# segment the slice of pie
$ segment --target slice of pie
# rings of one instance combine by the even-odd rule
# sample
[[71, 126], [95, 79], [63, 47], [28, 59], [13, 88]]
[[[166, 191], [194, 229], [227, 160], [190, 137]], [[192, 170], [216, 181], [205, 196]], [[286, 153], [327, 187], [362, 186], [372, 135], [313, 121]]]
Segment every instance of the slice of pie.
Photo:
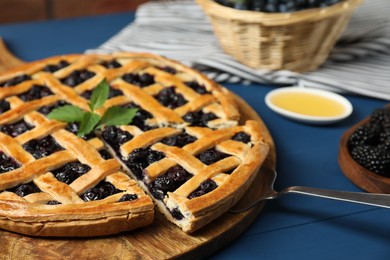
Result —
[[[240, 115], [232, 94], [201, 74], [185, 66], [162, 57], [149, 54], [117, 53], [110, 55], [96, 54], [59, 56], [27, 64], [0, 75], [0, 228], [32, 236], [95, 236], [112, 234], [145, 226], [153, 222], [154, 204], [172, 222], [178, 225], [186, 232], [193, 232], [220, 216], [236, 203], [246, 191], [268, 153], [268, 146], [264, 143], [259, 123], [254, 120], [239, 124]], [[67, 123], [48, 119], [47, 115], [56, 108], [69, 104], [88, 111], [92, 91], [105, 79], [110, 85], [108, 97], [102, 108], [95, 111], [101, 115], [112, 106], [138, 109], [130, 125], [107, 126], [100, 130], [78, 137], [80, 123]]]

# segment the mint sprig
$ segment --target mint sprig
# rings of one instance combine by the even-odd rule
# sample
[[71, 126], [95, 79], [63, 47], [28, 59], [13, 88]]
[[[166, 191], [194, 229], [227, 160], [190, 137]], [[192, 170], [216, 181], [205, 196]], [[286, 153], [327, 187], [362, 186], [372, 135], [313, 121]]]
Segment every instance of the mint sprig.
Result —
[[54, 109], [48, 114], [47, 118], [69, 123], [78, 122], [80, 125], [77, 136], [81, 137], [88, 134], [96, 129], [99, 129], [105, 126], [125, 125], [130, 124], [138, 109], [134, 108], [127, 108], [115, 106], [108, 108], [105, 112], [102, 117], [93, 111], [102, 107], [107, 99], [109, 94], [109, 86], [106, 80], [104, 78], [92, 92], [89, 104], [90, 111], [85, 111], [78, 107], [73, 105], [67, 105]]

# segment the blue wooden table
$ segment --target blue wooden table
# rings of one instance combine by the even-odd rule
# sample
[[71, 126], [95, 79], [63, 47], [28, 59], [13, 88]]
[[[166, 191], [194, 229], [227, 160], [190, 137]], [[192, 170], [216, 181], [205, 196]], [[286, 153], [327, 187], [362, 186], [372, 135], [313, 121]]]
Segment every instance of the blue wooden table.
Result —
[[[386, 259], [390, 259], [390, 210], [368, 206], [296, 195], [288, 195], [277, 200], [268, 202], [253, 224], [234, 242], [213, 255], [213, 259]], [[268, 127], [276, 143], [278, 176], [275, 188], [280, 189], [295, 185], [350, 191], [361, 191], [344, 176], [339, 167], [337, 159], [340, 139], [344, 131], [370, 114], [373, 109], [384, 106], [387, 101], [355, 96], [345, 96], [353, 103], [354, 111], [349, 118], [336, 124], [325, 126], [317, 126], [302, 124], [280, 117], [265, 106], [264, 97], [274, 86], [226, 84], [226, 87], [240, 96], [257, 111]], [[59, 54], [80, 53], [87, 49], [96, 48], [134, 19], [134, 13], [120, 14], [41, 22], [0, 25], [0, 33], [12, 52], [25, 61], [31, 61]]]

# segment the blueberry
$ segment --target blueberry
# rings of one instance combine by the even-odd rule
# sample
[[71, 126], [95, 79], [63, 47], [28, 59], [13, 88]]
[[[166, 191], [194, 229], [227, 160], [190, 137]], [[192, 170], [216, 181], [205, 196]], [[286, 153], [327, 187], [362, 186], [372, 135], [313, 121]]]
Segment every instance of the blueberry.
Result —
[[102, 157], [102, 158], [106, 160], [111, 159], [113, 158], [111, 154], [105, 149], [101, 150], [100, 149], [99, 153]]
[[138, 148], [134, 150], [129, 154], [128, 161], [129, 161], [133, 163], [142, 162], [147, 162], [148, 150], [144, 148]]
[[83, 194], [82, 193], [81, 197], [84, 201], [88, 202], [89, 201], [99, 200], [103, 198], [103, 196], [99, 188], [93, 188], [88, 190]]
[[208, 165], [210, 165], [228, 156], [228, 155], [225, 154], [218, 151], [214, 149], [212, 149], [204, 151], [197, 156], [197, 158], [205, 164]]
[[159, 69], [171, 74], [176, 74], [177, 72], [178, 71], [174, 68], [169, 66], [164, 66], [166, 67], [156, 67]]
[[165, 195], [168, 191], [172, 191], [174, 190], [176, 186], [173, 180], [166, 174], [158, 177], [157, 177], [153, 183], [154, 185], [154, 189], [155, 189], [162, 191]]
[[9, 110], [10, 110], [10, 106], [9, 102], [8, 102], [5, 100], [0, 100], [0, 114], [1, 114]]
[[212, 120], [217, 119], [217, 116], [215, 114], [211, 113], [203, 113], [203, 115], [201, 117], [202, 124], [205, 126], [207, 126], [207, 123]]
[[244, 132], [239, 132], [232, 137], [233, 140], [241, 142], [246, 143], [250, 142], [250, 136]]
[[183, 105], [187, 103], [182, 94], [176, 93], [175, 88], [173, 87], [169, 87], [161, 90], [155, 97], [161, 104], [169, 108], [174, 109]]
[[28, 80], [31, 80], [31, 77], [28, 75], [22, 74], [24, 75], [20, 75], [13, 78], [4, 82], [2, 82], [0, 83], [0, 87], [2, 87], [13, 86], [21, 83]]
[[101, 63], [101, 65], [108, 69], [112, 69], [121, 67], [122, 66], [118, 61], [114, 60], [109, 60], [111, 61], [105, 61]]
[[118, 202], [131, 201], [138, 199], [138, 196], [135, 194], [124, 194], [118, 201]]
[[105, 198], [119, 192], [120, 191], [116, 189], [114, 185], [108, 182], [104, 182], [99, 185], [99, 188], [103, 197], [104, 198]]
[[88, 190], [83, 194], [82, 193], [81, 198], [85, 201], [90, 201], [103, 199], [116, 193], [121, 192], [115, 188], [111, 183], [103, 181], [99, 183], [94, 187]]
[[125, 162], [126, 165], [135, 176], [138, 180], [142, 180], [143, 176], [143, 169], [147, 167], [147, 164], [145, 163], [133, 163], [126, 161]]
[[69, 86], [74, 87], [93, 77], [95, 74], [96, 73], [86, 70], [76, 70], [74, 71], [66, 77], [61, 80], [62, 83]]
[[190, 82], [185, 82], [186, 85], [194, 90], [198, 93], [203, 95], [204, 94], [209, 94], [210, 92], [206, 90], [205, 86], [204, 85], [200, 85], [197, 81], [188, 81]]
[[186, 133], [181, 133], [181, 134], [164, 138], [161, 142], [167, 145], [173, 146], [182, 147], [186, 145], [195, 141], [196, 139], [196, 137], [189, 135]]
[[155, 162], [160, 160], [166, 156], [161, 152], [152, 150], [149, 149], [147, 158], [147, 162], [150, 164], [151, 164]]
[[210, 121], [216, 119], [217, 117], [215, 114], [211, 113], [203, 113], [202, 111], [199, 111], [195, 112], [189, 112], [183, 116], [184, 121], [188, 122], [190, 125], [191, 126], [207, 126], [208, 121]]
[[9, 157], [4, 153], [0, 151], [0, 173], [3, 173], [11, 171], [16, 169], [20, 167], [20, 166], [13, 158]]
[[67, 61], [63, 60], [62, 60], [57, 64], [50, 64], [46, 66], [43, 70], [44, 71], [48, 72], [53, 73], [59, 70], [68, 66], [69, 66], [69, 63]]
[[170, 211], [171, 214], [173, 218], [178, 219], [176, 220], [180, 220], [184, 218], [184, 217], [178, 208], [174, 208], [174, 209]]
[[167, 193], [167, 192], [171, 192], [175, 190], [193, 176], [185, 170], [185, 169], [180, 166], [175, 166], [171, 168], [163, 175], [157, 177], [150, 185], [149, 183], [149, 188], [151, 191], [154, 197], [158, 199], [162, 200]]
[[11, 124], [5, 125], [0, 126], [0, 131], [10, 136], [15, 137], [29, 130], [30, 130], [35, 127], [28, 124], [23, 120], [20, 120], [15, 123]]
[[53, 94], [51, 90], [46, 86], [38, 85], [34, 85], [33, 87], [26, 92], [19, 95], [17, 96], [21, 99], [26, 102], [29, 101], [36, 100]]
[[154, 76], [147, 73], [139, 74], [129, 73], [122, 75], [122, 79], [127, 82], [134, 85], [138, 86], [142, 88], [153, 84], [155, 83]]
[[108, 98], [112, 98], [114, 97], [123, 95], [123, 92], [121, 90], [110, 87], [109, 92]]
[[91, 169], [88, 165], [80, 163], [81, 162], [71, 162], [53, 171], [54, 176], [60, 181], [69, 184], [82, 175], [86, 173]]
[[54, 174], [57, 180], [58, 179], [60, 181], [65, 183], [68, 184], [72, 183], [76, 178], [77, 180], [77, 175], [75, 173], [71, 172], [59, 171], [60, 172], [55, 172]]
[[41, 191], [40, 190], [33, 182], [28, 182], [30, 183], [22, 184], [12, 189], [11, 190], [11, 191], [18, 195], [22, 197], [26, 196], [32, 193], [36, 193]]
[[48, 136], [41, 139], [33, 139], [23, 145], [23, 148], [30, 153], [37, 159], [45, 157], [53, 153], [64, 149], [57, 143], [53, 137], [49, 136]]
[[190, 199], [201, 196], [209, 192], [210, 192], [218, 187], [216, 183], [213, 180], [209, 179], [204, 181], [200, 184], [199, 188], [192, 192], [188, 197]]
[[131, 134], [118, 128], [114, 126], [108, 126], [102, 133], [102, 138], [116, 151], [118, 151], [119, 147], [124, 143], [132, 139], [133, 137]]
[[203, 126], [201, 119], [201, 113], [200, 111], [198, 112], [189, 112], [183, 116], [184, 121], [188, 122], [190, 125], [191, 126]]

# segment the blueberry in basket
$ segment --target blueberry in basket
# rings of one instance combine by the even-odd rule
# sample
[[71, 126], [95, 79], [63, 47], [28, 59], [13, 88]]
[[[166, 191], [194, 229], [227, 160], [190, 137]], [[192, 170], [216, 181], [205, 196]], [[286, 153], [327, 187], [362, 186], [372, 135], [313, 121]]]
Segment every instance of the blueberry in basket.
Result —
[[294, 12], [314, 8], [321, 8], [330, 6], [338, 3], [344, 0], [215, 0], [215, 2], [225, 6], [240, 10], [247, 10], [263, 12], [270, 13], [279, 13]]

